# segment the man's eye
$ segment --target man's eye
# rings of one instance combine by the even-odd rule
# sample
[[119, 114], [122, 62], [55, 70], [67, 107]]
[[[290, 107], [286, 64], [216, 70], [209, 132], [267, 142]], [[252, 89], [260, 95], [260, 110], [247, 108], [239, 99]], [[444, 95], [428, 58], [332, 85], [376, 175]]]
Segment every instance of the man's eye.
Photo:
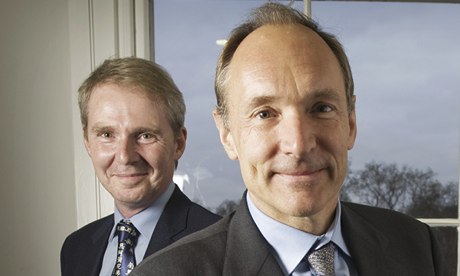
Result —
[[140, 138], [145, 139], [149, 139], [153, 138], [153, 135], [148, 133], [144, 133], [140, 135]]
[[333, 111], [333, 108], [329, 105], [322, 104], [324, 105], [319, 105], [317, 108], [317, 112], [325, 113]]
[[258, 113], [257, 116], [261, 119], [266, 119], [271, 117], [271, 113], [268, 111], [262, 111]]
[[109, 138], [113, 135], [110, 134], [112, 133], [106, 132], [99, 134], [100, 137], [105, 138]]
[[155, 141], [157, 138], [157, 136], [151, 133], [143, 133], [139, 135], [138, 138], [141, 141], [139, 142], [144, 142], [145, 144], [145, 142], [149, 143]]

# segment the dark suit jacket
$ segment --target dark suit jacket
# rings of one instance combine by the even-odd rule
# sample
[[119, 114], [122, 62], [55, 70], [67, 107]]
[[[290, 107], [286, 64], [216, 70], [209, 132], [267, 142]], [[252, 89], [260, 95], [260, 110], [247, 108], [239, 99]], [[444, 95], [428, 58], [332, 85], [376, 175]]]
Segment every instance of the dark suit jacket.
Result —
[[[129, 275], [131, 276], [163, 275], [188, 276], [192, 275], [209, 276], [223, 275], [228, 276], [240, 276], [251, 275], [275, 276], [284, 275], [272, 253], [269, 245], [259, 231], [252, 219], [247, 208], [246, 199], [242, 201], [236, 212], [213, 225], [203, 230], [193, 234], [147, 258]], [[387, 276], [394, 275], [403, 276], [442, 275], [439, 252], [430, 229], [427, 225], [402, 214], [387, 210], [349, 203], [342, 203], [342, 215], [341, 220], [344, 237], [359, 275], [364, 276]]]
[[[107, 246], [109, 235], [114, 224], [113, 214], [108, 216], [87, 225], [68, 236], [63, 245], [61, 252], [61, 272], [63, 276], [94, 276], [99, 275], [105, 250]], [[206, 227], [220, 219], [220, 217], [212, 213], [200, 206], [190, 201], [185, 194], [184, 195], [176, 185], [176, 187], [161, 216], [153, 233], [145, 255], [148, 256], [183, 237]]]

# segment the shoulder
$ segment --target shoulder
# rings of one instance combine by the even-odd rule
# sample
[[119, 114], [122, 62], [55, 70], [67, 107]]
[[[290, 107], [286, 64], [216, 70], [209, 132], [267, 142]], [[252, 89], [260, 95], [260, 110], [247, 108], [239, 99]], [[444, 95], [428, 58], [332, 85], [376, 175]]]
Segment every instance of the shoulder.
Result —
[[[133, 276], [148, 275], [218, 275], [221, 273], [225, 255], [228, 227], [231, 220], [231, 215], [222, 219], [216, 223], [204, 229], [191, 234], [185, 237], [145, 259], [132, 273]], [[180, 261], [180, 267], [178, 264]]]
[[342, 211], [344, 219], [348, 219], [352, 220], [359, 219], [366, 221], [371, 224], [378, 228], [382, 227], [395, 229], [399, 228], [398, 225], [401, 227], [407, 227], [409, 226], [417, 228], [421, 228], [426, 230], [427, 225], [414, 218], [402, 213], [395, 211], [387, 209], [353, 203], [347, 202], [342, 202]]
[[206, 225], [208, 225], [216, 222], [221, 219], [221, 216], [220, 216], [197, 204], [193, 202], [192, 202], [190, 206], [189, 214], [189, 218], [198, 223], [202, 223]]
[[106, 245], [108, 236], [113, 226], [113, 215], [108, 216], [93, 222], [70, 234], [65, 240], [62, 246], [60, 254], [61, 271], [62, 275], [87, 275], [87, 269], [91, 269], [98, 261], [97, 257], [100, 252]]
[[433, 251], [433, 246], [437, 246], [437, 242], [430, 227], [426, 224], [410, 216], [391, 210], [380, 208], [349, 203], [344, 203], [342, 206], [342, 228], [345, 235], [348, 239], [356, 240], [355, 236], [357, 235], [369, 241], [373, 239], [379, 240], [381, 244], [388, 244], [389, 248], [394, 248], [400, 252], [405, 251], [410, 255], [412, 250], [417, 250], [419, 253], [424, 252], [428, 253]]
[[65, 250], [65, 248], [74, 248], [74, 246], [80, 246], [91, 241], [95, 236], [99, 235], [103, 235], [110, 230], [113, 225], [113, 214], [112, 214], [105, 217], [90, 223], [77, 230], [72, 233], [65, 239], [62, 249]]
[[[393, 268], [408, 271], [424, 270], [428, 271], [432, 270], [436, 271], [436, 275], [444, 275], [440, 272], [443, 268], [443, 262], [439, 244], [431, 228], [426, 224], [412, 217], [396, 211], [380, 208], [351, 203], [342, 202], [342, 231], [346, 240], [351, 253], [364, 258], [377, 254], [373, 249], [386, 253], [380, 258], [386, 258]], [[406, 273], [399, 273], [399, 275], [406, 275]], [[400, 256], [397, 258], [392, 258], [395, 256]]]
[[170, 217], [176, 220], [184, 215], [187, 222], [187, 228], [194, 230], [201, 229], [214, 223], [220, 219], [221, 217], [215, 214], [203, 207], [193, 202], [176, 186], [174, 191], [163, 212], [165, 217]]

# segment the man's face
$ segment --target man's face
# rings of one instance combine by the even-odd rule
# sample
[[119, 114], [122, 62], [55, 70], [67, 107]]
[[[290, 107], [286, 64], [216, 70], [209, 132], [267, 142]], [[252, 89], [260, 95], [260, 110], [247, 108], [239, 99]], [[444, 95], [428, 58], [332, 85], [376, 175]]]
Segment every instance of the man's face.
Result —
[[88, 116], [87, 135], [85, 139], [85, 145], [93, 164], [98, 179], [109, 193], [113, 196], [116, 205], [123, 215], [129, 214], [133, 215], [149, 206], [160, 194], [164, 192], [172, 179], [175, 167], [175, 161], [180, 158], [185, 148], [186, 133], [184, 128], [179, 137], [175, 137], [172, 129], [167, 119], [161, 102], [152, 102], [143, 91], [110, 84], [104, 84], [95, 88], [88, 103]]
[[228, 129], [224, 127], [220, 117], [214, 114], [222, 142], [230, 159], [239, 159], [242, 175], [250, 196], [258, 208], [268, 215], [289, 225], [296, 224], [292, 221], [301, 218], [330, 217], [336, 206], [340, 189], [347, 171], [347, 153], [353, 146], [356, 134], [355, 113], [348, 113], [343, 77], [338, 62], [332, 52], [321, 38], [305, 27], [298, 25], [263, 26], [248, 36], [239, 46], [232, 60], [229, 70], [229, 81], [226, 87], [226, 96], [228, 100]]

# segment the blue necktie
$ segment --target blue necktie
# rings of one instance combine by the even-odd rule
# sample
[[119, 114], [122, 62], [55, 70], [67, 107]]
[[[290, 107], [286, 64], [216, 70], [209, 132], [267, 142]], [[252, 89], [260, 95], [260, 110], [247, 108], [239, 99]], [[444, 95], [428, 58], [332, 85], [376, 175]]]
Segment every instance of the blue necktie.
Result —
[[123, 220], [118, 223], [116, 228], [116, 232], [118, 236], [118, 244], [116, 264], [112, 273], [112, 276], [126, 276], [133, 270], [136, 263], [134, 252], [134, 248], [136, 244], [139, 233], [132, 223], [128, 220]]

